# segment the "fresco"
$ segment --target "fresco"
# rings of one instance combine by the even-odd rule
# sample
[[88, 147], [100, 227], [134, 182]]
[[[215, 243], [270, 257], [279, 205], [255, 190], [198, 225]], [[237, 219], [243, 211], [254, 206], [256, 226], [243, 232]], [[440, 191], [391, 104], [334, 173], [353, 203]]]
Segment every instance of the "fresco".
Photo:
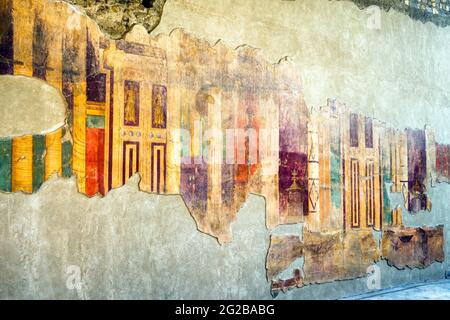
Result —
[[[0, 74], [20, 75], [39, 78], [60, 90], [67, 102], [66, 125], [46, 135], [31, 134], [19, 137], [0, 137], [0, 189], [4, 192], [35, 192], [54, 173], [64, 177], [76, 176], [79, 191], [90, 197], [105, 194], [124, 185], [135, 173], [140, 175], [140, 189], [144, 192], [181, 195], [199, 230], [216, 238], [221, 243], [232, 241], [231, 225], [250, 192], [264, 196], [266, 201], [266, 225], [271, 230], [281, 225], [300, 224], [299, 234], [272, 235], [266, 263], [267, 276], [274, 294], [296, 287], [365, 276], [369, 266], [383, 258], [396, 267], [425, 267], [436, 261], [443, 261], [443, 227], [409, 228], [403, 225], [403, 212], [432, 211], [432, 202], [426, 191], [437, 182], [449, 180], [448, 162], [450, 148], [436, 143], [431, 128], [417, 129], [394, 128], [333, 99], [319, 109], [308, 109], [302, 94], [302, 84], [295, 69], [286, 57], [274, 65], [263, 59], [256, 49], [247, 46], [231, 49], [221, 42], [212, 45], [177, 29], [169, 35], [150, 37], [143, 28], [135, 28], [122, 40], [112, 40], [105, 36], [94, 22], [64, 3], [48, 0], [0, 0], [1, 16], [10, 21], [2, 30], [0, 42]], [[391, 193], [401, 194], [404, 203], [391, 203]], [[289, 271], [299, 258], [304, 264]], [[381, 245], [375, 236], [375, 231], [382, 235]]]
[[436, 173], [437, 181], [442, 182], [450, 183], [450, 145], [442, 144], [436, 144]]
[[393, 230], [389, 228], [383, 231], [382, 246], [383, 256], [387, 259], [388, 263], [400, 269], [407, 267], [412, 267], [423, 268], [428, 266], [435, 261], [444, 261], [443, 242], [443, 226], [438, 226], [435, 228], [403, 228], [399, 230]]

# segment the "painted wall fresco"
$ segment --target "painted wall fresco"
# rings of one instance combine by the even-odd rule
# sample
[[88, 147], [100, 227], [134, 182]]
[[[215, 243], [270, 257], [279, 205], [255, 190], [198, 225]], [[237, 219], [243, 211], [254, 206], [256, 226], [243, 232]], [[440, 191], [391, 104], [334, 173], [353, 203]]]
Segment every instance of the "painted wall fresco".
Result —
[[450, 183], [450, 145], [442, 144], [436, 144], [436, 178], [438, 182], [443, 182]]
[[[302, 84], [295, 70], [286, 58], [274, 65], [261, 58], [256, 49], [244, 46], [234, 50], [219, 42], [213, 46], [180, 30], [175, 30], [168, 36], [150, 37], [143, 29], [135, 28], [122, 40], [112, 40], [103, 35], [95, 23], [66, 4], [49, 0], [0, 0], [1, 16], [9, 21], [2, 30], [0, 44], [0, 73], [41, 78], [61, 91], [67, 101], [67, 123], [53, 133], [0, 139], [0, 189], [4, 192], [35, 192], [53, 172], [65, 177], [75, 175], [79, 191], [89, 196], [102, 195], [125, 184], [137, 172], [140, 176], [141, 191], [162, 194], [181, 194], [200, 231], [216, 237], [221, 244], [232, 240], [231, 223], [251, 192], [266, 198], [266, 224], [269, 229], [288, 224], [301, 224], [304, 230], [296, 235], [272, 235], [266, 266], [273, 294], [296, 287], [365, 276], [369, 266], [383, 258], [396, 267], [424, 267], [443, 259], [443, 226], [409, 229], [403, 225], [403, 209], [410, 214], [433, 208], [427, 190], [448, 174], [449, 149], [435, 143], [431, 128], [399, 130], [331, 99], [320, 109], [309, 111], [302, 97]], [[283, 275], [298, 258], [305, 261], [287, 277]], [[391, 203], [390, 193], [402, 194], [403, 204]], [[382, 233], [381, 245], [375, 236], [375, 232]]]
[[400, 269], [407, 267], [414, 267], [423, 268], [428, 266], [435, 261], [444, 261], [443, 242], [443, 226], [438, 226], [435, 228], [403, 228], [399, 230], [393, 230], [390, 228], [386, 228], [383, 233], [382, 244], [382, 254], [390, 264]]

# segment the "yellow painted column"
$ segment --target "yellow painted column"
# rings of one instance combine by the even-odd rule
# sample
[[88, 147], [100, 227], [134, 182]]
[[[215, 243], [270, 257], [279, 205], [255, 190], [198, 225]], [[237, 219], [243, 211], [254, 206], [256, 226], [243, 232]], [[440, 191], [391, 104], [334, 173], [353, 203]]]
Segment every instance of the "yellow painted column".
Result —
[[176, 194], [180, 193], [180, 183], [181, 169], [180, 165], [181, 161], [181, 133], [176, 129], [180, 128], [181, 116], [181, 89], [171, 86], [167, 89], [167, 169], [167, 193], [172, 194]]
[[27, 136], [17, 137], [13, 139], [12, 150], [12, 192], [21, 191], [28, 192], [32, 193], [32, 157], [33, 147], [32, 149], [33, 142], [32, 135], [25, 135]]
[[46, 135], [46, 144], [45, 167], [45, 180], [47, 180], [52, 174], [56, 173], [61, 176], [61, 158], [62, 160], [61, 153], [61, 138], [62, 130], [61, 128], [53, 132]]
[[14, 59], [16, 62], [14, 65], [14, 75], [33, 76], [32, 58], [33, 28], [34, 24], [35, 2], [32, 0], [20, 0], [18, 1], [13, 1], [14, 39]]
[[[81, 193], [85, 193], [85, 184], [86, 168], [85, 161], [86, 157], [85, 152], [86, 143], [85, 139], [86, 123], [86, 80], [85, 68], [83, 67], [80, 70], [80, 74], [77, 78], [77, 82], [73, 86], [74, 103], [73, 110], [73, 127], [72, 131], [73, 137], [73, 147], [72, 170], [77, 179], [78, 188]], [[72, 30], [74, 38], [74, 43], [80, 43], [79, 50], [78, 59], [76, 62], [79, 66], [84, 66], [86, 53], [86, 18], [82, 17], [78, 26]]]

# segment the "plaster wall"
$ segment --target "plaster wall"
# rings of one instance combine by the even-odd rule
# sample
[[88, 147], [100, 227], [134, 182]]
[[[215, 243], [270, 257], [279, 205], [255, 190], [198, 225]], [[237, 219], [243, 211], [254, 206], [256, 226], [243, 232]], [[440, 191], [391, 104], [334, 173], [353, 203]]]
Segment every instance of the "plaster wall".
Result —
[[[250, 196], [233, 226], [233, 242], [221, 246], [211, 237], [196, 230], [196, 226], [180, 196], [160, 196], [139, 192], [137, 174], [125, 187], [110, 192], [105, 198], [88, 198], [77, 192], [75, 179], [51, 179], [35, 194], [0, 194], [0, 299], [41, 298], [95, 299], [106, 298], [129, 299], [185, 298], [270, 299], [270, 287], [265, 275], [265, 264], [270, 232], [265, 226], [265, 203], [262, 197]], [[447, 88], [450, 68], [447, 57], [450, 50], [450, 29], [416, 21], [398, 12], [377, 12], [358, 9], [355, 4], [345, 1], [311, 0], [284, 1], [254, 0], [167, 0], [160, 24], [152, 34], [168, 33], [179, 26], [196, 36], [214, 43], [220, 38], [233, 48], [245, 44], [259, 48], [267, 59], [275, 63], [283, 56], [288, 56], [294, 63], [302, 78], [307, 106], [315, 108], [326, 104], [327, 98], [334, 98], [399, 128], [433, 126], [438, 143], [450, 143], [450, 131], [447, 124], [450, 114], [450, 94]], [[445, 245], [446, 263], [435, 263], [426, 269], [400, 270], [387, 266], [385, 261], [379, 262], [382, 288], [404, 283], [444, 278], [449, 263], [450, 252], [448, 240]], [[304, 287], [279, 295], [277, 299], [337, 298], [368, 291], [366, 278]], [[445, 224], [446, 239], [449, 239], [448, 200], [450, 196], [450, 185], [440, 183], [429, 191], [434, 210], [413, 216], [404, 211], [404, 224], [410, 226]], [[17, 133], [18, 123], [4, 122], [1, 130], [11, 136]], [[70, 280], [80, 270], [81, 288], [72, 288]], [[392, 205], [401, 204], [401, 198], [391, 197]], [[277, 233], [291, 232], [282, 228], [273, 231]], [[28, 98], [35, 93], [24, 91], [23, 95]], [[375, 28], [371, 19], [378, 19], [379, 24]], [[29, 116], [36, 116], [37, 124], [38, 108]], [[3, 97], [0, 104], [9, 103]], [[287, 228], [298, 230], [300, 225]]]

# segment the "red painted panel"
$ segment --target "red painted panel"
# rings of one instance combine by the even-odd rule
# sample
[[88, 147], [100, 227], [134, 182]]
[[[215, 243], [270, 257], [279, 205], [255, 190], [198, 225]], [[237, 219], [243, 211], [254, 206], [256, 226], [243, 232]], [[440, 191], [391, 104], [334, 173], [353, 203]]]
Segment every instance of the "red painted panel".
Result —
[[105, 194], [104, 181], [104, 129], [92, 128], [87, 128], [86, 131], [86, 194], [91, 197], [97, 193]]

